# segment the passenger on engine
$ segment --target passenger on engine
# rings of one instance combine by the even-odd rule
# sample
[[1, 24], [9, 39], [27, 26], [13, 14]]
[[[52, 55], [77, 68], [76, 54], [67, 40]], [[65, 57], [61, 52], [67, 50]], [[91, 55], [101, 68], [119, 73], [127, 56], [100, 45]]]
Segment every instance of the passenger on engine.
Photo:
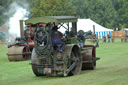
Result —
[[83, 30], [80, 30], [78, 33], [77, 38], [78, 36], [78, 41], [81, 48], [85, 47], [84, 46], [85, 40], [85, 36], [83, 35], [85, 35]]
[[58, 27], [56, 26], [55, 25], [52, 29], [52, 37], [51, 35], [52, 39], [52, 42], [54, 46], [61, 45], [60, 49], [58, 50], [61, 52], [65, 51], [64, 50], [64, 45], [65, 45], [63, 41], [62, 43], [62, 39], [64, 39], [64, 38], [63, 34], [59, 31], [58, 32]]

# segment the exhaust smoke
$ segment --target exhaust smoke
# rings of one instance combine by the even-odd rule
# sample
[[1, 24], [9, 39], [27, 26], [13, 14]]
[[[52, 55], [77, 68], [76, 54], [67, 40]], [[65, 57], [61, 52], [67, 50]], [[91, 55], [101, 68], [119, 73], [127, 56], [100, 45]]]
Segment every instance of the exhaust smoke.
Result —
[[15, 35], [15, 37], [20, 37], [20, 25], [19, 20], [24, 20], [28, 19], [29, 11], [26, 9], [22, 7], [16, 3], [13, 3], [10, 7], [10, 11], [15, 13], [12, 15], [14, 16], [10, 17], [9, 22], [9, 34]]

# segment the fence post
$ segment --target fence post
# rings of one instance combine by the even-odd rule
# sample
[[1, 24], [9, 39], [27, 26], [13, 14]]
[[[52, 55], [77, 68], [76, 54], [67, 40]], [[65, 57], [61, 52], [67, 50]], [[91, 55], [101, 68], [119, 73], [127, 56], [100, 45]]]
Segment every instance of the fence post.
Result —
[[1, 39], [0, 41], [0, 47], [1, 45]]

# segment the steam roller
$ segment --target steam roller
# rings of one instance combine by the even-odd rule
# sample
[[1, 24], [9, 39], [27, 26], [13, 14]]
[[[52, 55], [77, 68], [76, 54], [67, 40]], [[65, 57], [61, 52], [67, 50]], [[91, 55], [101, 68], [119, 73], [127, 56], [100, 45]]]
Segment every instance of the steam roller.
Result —
[[[96, 67], [96, 60], [100, 59], [98, 58], [96, 58], [96, 46], [92, 45], [86, 45], [80, 46], [81, 44], [82, 43], [78, 42], [77, 31], [77, 17], [73, 16], [43, 16], [45, 17], [32, 18], [25, 21], [27, 25], [28, 24], [36, 24], [37, 28], [35, 32], [34, 41], [34, 47], [32, 51], [31, 60], [31, 62], [32, 70], [36, 77], [37, 76], [70, 76], [80, 74], [81, 70], [89, 69], [94, 70]], [[53, 41], [54, 39], [57, 35], [54, 37], [53, 37], [54, 32], [57, 33], [56, 31], [53, 31], [54, 26], [55, 27], [57, 27], [57, 29], [61, 29], [61, 27], [64, 27], [67, 33], [64, 38], [62, 37], [56, 37], [62, 40], [56, 40], [64, 43], [64, 49], [62, 52], [62, 47], [63, 47], [62, 43], [53, 44]], [[45, 26], [41, 27], [38, 26], [38, 24], [46, 24]], [[71, 29], [69, 26], [70, 22], [72, 24]], [[70, 31], [70, 30], [72, 30], [72, 37]], [[66, 25], [68, 26], [65, 26]]]
[[30, 53], [28, 48], [23, 46], [12, 46], [12, 47], [8, 49], [8, 57], [9, 61], [21, 61], [30, 59]]
[[33, 41], [34, 37], [34, 32], [33, 34], [34, 30], [35, 29], [31, 29], [33, 28], [31, 27], [36, 28], [31, 25], [26, 25], [26, 29], [24, 31], [24, 25], [23, 27], [24, 21], [22, 20], [20, 20], [20, 36], [22, 37], [16, 37], [15, 41], [16, 42], [10, 45], [8, 45], [8, 55], [7, 53], [8, 56], [8, 60], [11, 61], [22, 61], [30, 59], [32, 50], [34, 46], [34, 39]]

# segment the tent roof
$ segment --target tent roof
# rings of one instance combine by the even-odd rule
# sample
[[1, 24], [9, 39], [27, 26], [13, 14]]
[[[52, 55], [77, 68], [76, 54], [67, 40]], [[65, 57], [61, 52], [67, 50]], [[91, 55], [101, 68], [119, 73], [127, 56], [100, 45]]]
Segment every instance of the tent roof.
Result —
[[114, 31], [110, 29], [108, 29], [98, 24], [90, 19], [78, 19], [77, 26], [77, 31], [82, 30], [84, 30], [86, 32], [90, 30], [93, 32], [93, 26], [95, 26], [95, 32], [108, 31]]

